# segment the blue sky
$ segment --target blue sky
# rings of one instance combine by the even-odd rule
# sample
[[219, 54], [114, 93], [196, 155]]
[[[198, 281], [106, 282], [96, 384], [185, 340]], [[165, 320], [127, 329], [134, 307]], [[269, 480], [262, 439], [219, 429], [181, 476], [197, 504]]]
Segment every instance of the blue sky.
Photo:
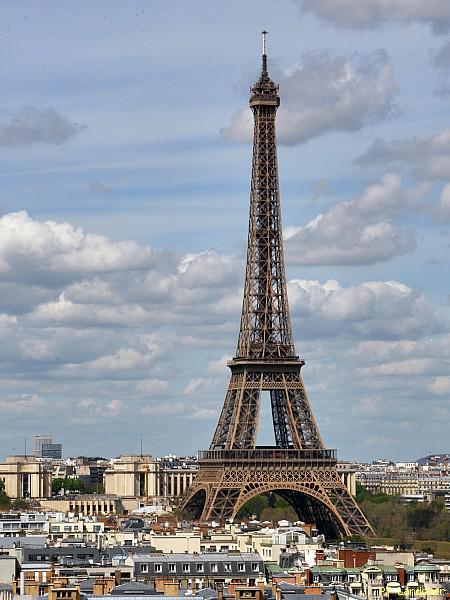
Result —
[[[307, 361], [303, 374], [324, 441], [344, 458], [412, 458], [447, 449], [450, 396], [450, 355], [448, 254], [450, 246], [450, 130], [447, 125], [450, 90], [450, 6], [447, 0], [389, 0], [294, 0], [214, 3], [203, 1], [139, 2], [5, 2], [0, 8], [0, 55], [2, 59], [2, 99], [0, 103], [0, 332], [0, 456], [21, 451], [23, 437], [51, 432], [68, 453], [114, 454], [139, 450], [141, 434], [148, 453], [193, 453], [209, 444], [227, 387], [226, 359], [232, 357], [237, 339], [246, 239], [251, 151], [247, 89], [260, 70], [260, 29], [268, 29], [269, 69], [280, 85], [281, 105], [278, 121], [280, 174], [290, 299], [298, 351]], [[268, 406], [264, 406], [260, 441], [270, 441]]]

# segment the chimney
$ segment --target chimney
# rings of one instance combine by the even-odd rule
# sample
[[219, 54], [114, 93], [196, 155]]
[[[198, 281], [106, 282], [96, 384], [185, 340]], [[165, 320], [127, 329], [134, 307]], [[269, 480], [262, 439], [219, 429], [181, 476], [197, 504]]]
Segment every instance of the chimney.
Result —
[[325, 553], [323, 549], [317, 549], [315, 555], [315, 564], [317, 565], [319, 561], [321, 561], [325, 560]]
[[406, 575], [405, 568], [404, 564], [400, 563], [399, 562], [396, 566], [397, 571], [399, 578], [399, 582], [402, 587], [406, 586]]
[[307, 595], [319, 595], [323, 593], [323, 589], [321, 586], [315, 585], [311, 585], [313, 586], [309, 586], [305, 587], [304, 594]]
[[178, 582], [174, 580], [172, 582], [168, 581], [164, 583], [164, 596], [170, 596], [174, 597], [178, 596], [179, 592], [179, 589]]

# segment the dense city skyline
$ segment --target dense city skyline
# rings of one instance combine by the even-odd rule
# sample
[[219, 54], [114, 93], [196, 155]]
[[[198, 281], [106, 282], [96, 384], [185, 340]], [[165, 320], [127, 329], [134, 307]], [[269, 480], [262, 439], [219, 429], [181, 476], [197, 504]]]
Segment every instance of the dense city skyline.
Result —
[[[209, 445], [229, 379], [225, 363], [235, 350], [241, 304], [251, 158], [248, 87], [260, 69], [258, 30], [269, 28], [269, 62], [272, 78], [280, 84], [281, 105], [278, 122], [281, 193], [290, 302], [298, 352], [307, 362], [303, 375], [322, 436], [329, 447], [337, 447], [341, 459], [410, 458], [446, 451], [450, 388], [448, 248], [450, 212], [450, 132], [446, 129], [450, 78], [450, 6], [438, 0], [409, 9], [394, 0], [388, 13], [380, 0], [370, 0], [359, 12], [346, 0], [337, 14], [330, 0], [280, 2], [274, 15], [271, 2], [218, 5], [202, 2], [151, 6], [146, 2], [81, 4], [75, 16], [66, 4], [43, 3], [45, 11], [30, 2], [4, 8], [0, 47], [7, 60], [4, 70], [5, 92], [0, 113], [0, 152], [3, 166], [0, 229], [0, 328], [3, 340], [0, 356], [0, 455], [21, 451], [24, 437], [49, 432], [62, 442], [68, 454], [115, 454], [138, 451], [142, 435], [146, 452], [189, 454]], [[266, 418], [260, 441], [269, 441]]]

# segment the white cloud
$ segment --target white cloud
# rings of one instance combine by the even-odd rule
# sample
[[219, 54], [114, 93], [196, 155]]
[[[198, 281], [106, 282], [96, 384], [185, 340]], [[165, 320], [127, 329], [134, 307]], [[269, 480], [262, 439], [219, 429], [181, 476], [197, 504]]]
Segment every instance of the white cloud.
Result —
[[213, 360], [208, 363], [208, 371], [214, 375], [218, 376], [222, 376], [226, 374], [229, 375], [230, 371], [226, 363], [231, 360], [232, 357], [229, 355], [222, 355], [219, 359]]
[[0, 146], [21, 146], [33, 144], [62, 144], [66, 142], [86, 127], [73, 122], [66, 116], [51, 108], [44, 109], [40, 110], [33, 107], [26, 107], [16, 114], [12, 118], [8, 124], [0, 124]]
[[66, 281], [82, 274], [109, 272], [149, 268], [155, 264], [157, 257], [149, 247], [142, 247], [131, 241], [113, 242], [104, 236], [85, 232], [80, 228], [74, 228], [70, 223], [58, 223], [50, 220], [45, 222], [34, 220], [24, 211], [4, 215], [0, 219], [0, 272], [6, 280], [34, 282], [44, 285], [57, 279]]
[[147, 396], [158, 396], [167, 395], [169, 389], [169, 385], [168, 381], [163, 380], [159, 379], [144, 379], [138, 383], [136, 387], [137, 391]]
[[[365, 57], [356, 57], [351, 60], [323, 51], [317, 51], [304, 54], [299, 64], [281, 73], [274, 72], [273, 77], [280, 85], [282, 92], [282, 101], [277, 120], [277, 138], [280, 144], [292, 145], [305, 142], [330, 131], [357, 131], [367, 124], [389, 116], [395, 109], [393, 101], [396, 88], [391, 67], [384, 52], [378, 52]], [[252, 134], [252, 114], [248, 109], [234, 114], [230, 125], [220, 130], [225, 138], [236, 141], [250, 141]]]
[[207, 378], [199, 377], [197, 378], [193, 378], [186, 386], [183, 392], [186, 395], [191, 395], [199, 393], [207, 392], [215, 388], [215, 380], [212, 378]]
[[96, 304], [82, 303], [76, 304], [66, 299], [64, 291], [56, 301], [41, 304], [26, 318], [31, 322], [35, 323], [39, 322], [48, 324], [65, 326], [69, 324], [83, 326], [109, 326], [114, 325], [133, 326], [157, 320], [157, 317], [150, 314], [143, 308], [137, 305], [117, 305], [116, 301], [112, 306], [105, 306]]
[[107, 412], [113, 415], [116, 415], [122, 412], [123, 405], [123, 401], [116, 399], [112, 399], [106, 406]]
[[153, 405], [148, 405], [142, 408], [140, 412], [145, 415], [156, 416], [174, 416], [183, 415], [186, 413], [187, 409], [186, 405], [182, 403], [178, 402], [167, 402]]
[[442, 221], [449, 222], [450, 220], [450, 184], [446, 184], [443, 188], [441, 192], [440, 199], [438, 206], [438, 216], [440, 216]]
[[13, 398], [5, 400], [0, 400], [0, 412], [7, 413], [11, 412], [19, 414], [32, 413], [37, 410], [41, 410], [45, 404], [44, 400], [35, 394], [24, 394], [17, 398]]
[[394, 360], [388, 363], [383, 363], [377, 366], [361, 369], [361, 373], [364, 375], [379, 375], [388, 376], [392, 375], [399, 376], [414, 376], [427, 374], [434, 369], [434, 363], [431, 359], [421, 358], [399, 361]]
[[434, 378], [432, 382], [428, 386], [428, 390], [434, 394], [439, 395], [446, 395], [450, 396], [450, 376], [443, 376]]
[[355, 163], [363, 167], [380, 166], [394, 166], [413, 170], [416, 176], [423, 179], [435, 179], [448, 180], [450, 176], [450, 128], [446, 128], [430, 136], [418, 136], [404, 139], [388, 141], [381, 139], [374, 140], [365, 153], [356, 159]]
[[353, 28], [374, 28], [389, 23], [420, 23], [431, 26], [434, 32], [441, 34], [450, 30], [450, 6], [447, 0], [295, 0], [302, 10], [313, 14], [340, 27]]
[[286, 231], [286, 250], [287, 258], [290, 263], [302, 265], [365, 265], [387, 260], [392, 257], [410, 252], [416, 245], [414, 233], [409, 229], [400, 229], [393, 220], [397, 215], [418, 210], [429, 187], [424, 184], [412, 189], [402, 188], [400, 176], [391, 174], [383, 177], [381, 181], [370, 185], [354, 200], [337, 203], [302, 227], [292, 228]]
[[318, 337], [323, 336], [328, 337], [342, 334], [347, 336], [381, 338], [415, 338], [441, 329], [442, 323], [425, 297], [400, 282], [368, 282], [344, 288], [337, 281], [329, 280], [323, 284], [314, 280], [290, 280], [289, 285], [289, 294], [292, 313], [294, 317], [300, 319], [299, 328], [303, 335]]
[[220, 255], [213, 251], [209, 250], [198, 254], [187, 254], [183, 257], [178, 266], [179, 275], [178, 279], [181, 286], [190, 289], [227, 287], [231, 284], [235, 283], [237, 278], [240, 274], [241, 266], [234, 256]]

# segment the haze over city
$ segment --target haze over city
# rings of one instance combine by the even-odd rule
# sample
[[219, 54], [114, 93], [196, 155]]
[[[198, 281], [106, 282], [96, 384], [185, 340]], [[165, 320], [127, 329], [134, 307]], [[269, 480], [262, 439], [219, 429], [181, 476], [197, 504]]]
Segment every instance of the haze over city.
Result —
[[[147, 454], [188, 454], [209, 446], [230, 377], [226, 364], [236, 349], [244, 276], [251, 155], [251, 116], [247, 91], [260, 72], [260, 29], [268, 28], [269, 73], [280, 86], [278, 138], [286, 266], [297, 351], [307, 362], [302, 371], [318, 426], [328, 448], [338, 448], [340, 457], [367, 460], [381, 456], [415, 459], [430, 452], [448, 451], [450, 344], [449, 315], [450, 130], [447, 125], [450, 90], [450, 6], [447, 1], [392, 3], [389, 12], [381, 0], [345, 1], [337, 12], [329, 0], [276, 2], [189, 3], [110, 2], [82, 3], [23, 2], [1, 7], [0, 52], [4, 59], [0, 128], [1, 185], [0, 248], [0, 424], [0, 456], [23, 452], [23, 439], [46, 431], [63, 443], [65, 453], [111, 456], [140, 450], [140, 437]], [[263, 408], [260, 442], [271, 442], [268, 403]]]

